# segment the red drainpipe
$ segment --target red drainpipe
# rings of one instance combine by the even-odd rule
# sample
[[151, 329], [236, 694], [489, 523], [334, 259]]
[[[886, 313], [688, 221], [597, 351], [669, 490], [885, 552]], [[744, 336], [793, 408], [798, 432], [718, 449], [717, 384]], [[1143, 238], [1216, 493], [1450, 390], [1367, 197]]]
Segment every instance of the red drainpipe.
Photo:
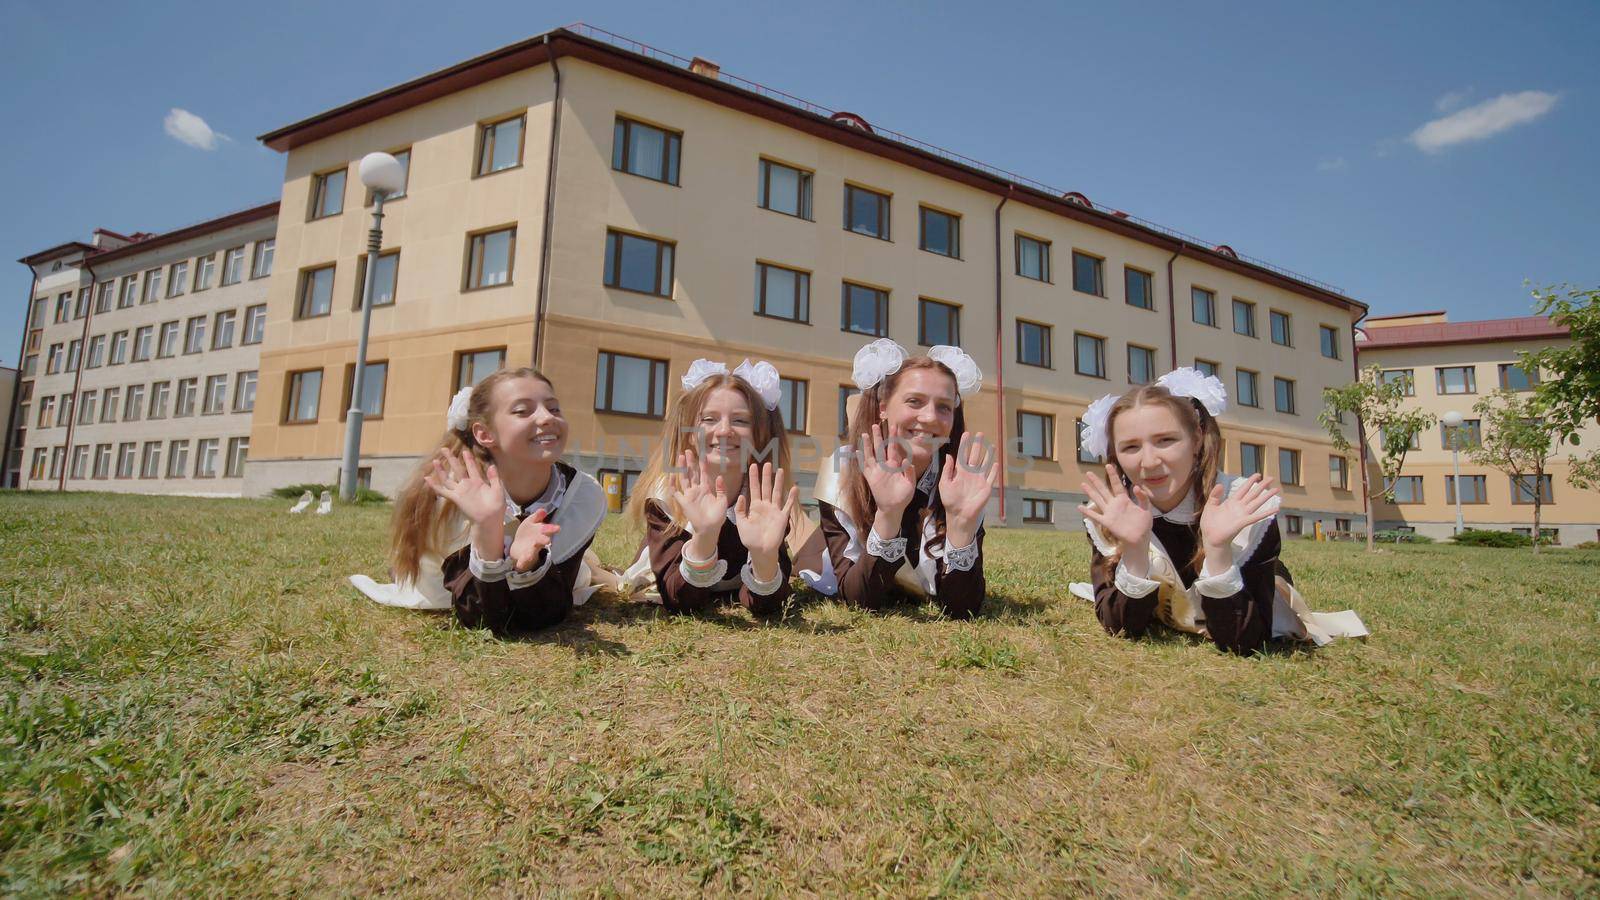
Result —
[[1008, 201], [1014, 187], [1008, 182], [1006, 193], [995, 208], [994, 219], [995, 250], [996, 254], [995, 275], [996, 365], [998, 458], [999, 519], [1003, 525], [1006, 518], [1006, 498], [1005, 405], [1003, 375], [1003, 340], [1002, 243], [1001, 210]]
[[1178, 368], [1178, 354], [1176, 330], [1174, 276], [1173, 263], [1180, 254], [1182, 247], [1180, 243], [1166, 264], [1168, 295], [1170, 348], [1171, 352], [1169, 369], [1174, 369]]

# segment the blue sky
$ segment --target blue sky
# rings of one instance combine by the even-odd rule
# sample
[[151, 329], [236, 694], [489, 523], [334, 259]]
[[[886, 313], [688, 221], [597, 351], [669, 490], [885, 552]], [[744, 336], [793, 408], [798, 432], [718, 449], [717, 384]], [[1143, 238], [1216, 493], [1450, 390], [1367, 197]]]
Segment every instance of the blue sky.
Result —
[[[580, 20], [685, 56], [706, 55], [733, 73], [939, 145], [1338, 285], [1379, 314], [1444, 307], [1458, 320], [1522, 314], [1529, 308], [1524, 282], [1600, 284], [1600, 5], [1592, 2], [1086, 3], [666, 3], [612, 2], [476, 3], [70, 4], [0, 0], [0, 114], [10, 126], [0, 170], [6, 214], [0, 217], [0, 250], [9, 261], [66, 240], [87, 240], [92, 229], [163, 231], [278, 197], [283, 158], [253, 140], [259, 133], [549, 28]], [[14, 366], [29, 273], [16, 263], [0, 285], [0, 361]], [[174, 108], [199, 116], [216, 135], [211, 150], [180, 142], [163, 126]]]

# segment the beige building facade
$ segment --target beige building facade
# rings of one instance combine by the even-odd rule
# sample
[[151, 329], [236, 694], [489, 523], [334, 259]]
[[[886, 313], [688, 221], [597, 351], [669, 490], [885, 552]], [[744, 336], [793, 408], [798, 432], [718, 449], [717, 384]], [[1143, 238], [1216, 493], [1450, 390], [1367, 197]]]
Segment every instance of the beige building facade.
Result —
[[242, 495], [268, 283], [273, 269], [277, 203], [271, 203], [163, 234], [117, 235], [98, 231], [97, 242], [61, 260], [66, 265], [37, 280], [25, 346], [23, 386], [14, 413], [19, 488], [226, 496]]
[[375, 487], [390, 493], [438, 440], [453, 391], [500, 366], [537, 364], [555, 381], [571, 426], [570, 458], [587, 471], [637, 471], [691, 360], [769, 358], [786, 377], [784, 408], [803, 468], [812, 473], [837, 441], [854, 351], [880, 335], [912, 348], [955, 342], [985, 370], [984, 392], [966, 405], [968, 430], [1006, 441], [1014, 461], [992, 515], [1010, 524], [1076, 526], [1082, 474], [1074, 424], [1092, 399], [1196, 362], [1215, 368], [1236, 401], [1224, 418], [1230, 471], [1258, 469], [1285, 480], [1289, 531], [1353, 527], [1363, 520], [1358, 465], [1336, 457], [1316, 422], [1322, 389], [1353, 377], [1353, 327], [1366, 308], [1335, 290], [1064, 194], [874, 129], [857, 115], [830, 112], [719, 73], [713, 64], [621, 48], [599, 31], [563, 29], [486, 55], [262, 136], [288, 157], [277, 234], [278, 272], [268, 285], [266, 335], [244, 492], [336, 476], [343, 442], [342, 417], [360, 324], [358, 295], [369, 215], [354, 163], [376, 149], [401, 155], [409, 170], [404, 196], [387, 202], [368, 363], [375, 364], [360, 463]]
[[[1474, 404], [1498, 388], [1528, 392], [1537, 382], [1538, 373], [1526, 373], [1517, 365], [1520, 353], [1570, 342], [1566, 331], [1542, 316], [1452, 323], [1443, 311], [1368, 318], [1358, 344], [1360, 367], [1380, 366], [1386, 377], [1410, 383], [1410, 404], [1440, 417], [1453, 410], [1464, 417], [1460, 447], [1467, 448], [1482, 431]], [[1378, 529], [1403, 528], [1434, 538], [1447, 538], [1456, 531], [1456, 461], [1451, 450], [1452, 434], [1440, 423], [1420, 435], [1406, 458], [1392, 501], [1378, 500], [1373, 511]], [[1520, 485], [1505, 471], [1474, 463], [1467, 449], [1458, 451], [1462, 518], [1465, 527], [1532, 534], [1535, 485], [1530, 478]], [[1567, 479], [1569, 447], [1554, 452], [1542, 490], [1541, 526], [1546, 536], [1566, 545], [1600, 540], [1600, 492], [1578, 488]], [[1600, 426], [1592, 425], [1580, 433], [1581, 448], [1600, 442]], [[1377, 458], [1376, 434], [1368, 456]], [[1370, 476], [1375, 487], [1379, 476], [1375, 467]]]

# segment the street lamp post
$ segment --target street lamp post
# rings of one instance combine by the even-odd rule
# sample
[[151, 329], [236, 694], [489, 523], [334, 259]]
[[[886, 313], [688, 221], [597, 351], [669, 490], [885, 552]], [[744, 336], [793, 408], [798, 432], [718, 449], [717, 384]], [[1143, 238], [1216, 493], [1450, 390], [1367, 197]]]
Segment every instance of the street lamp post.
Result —
[[1464, 421], [1462, 413], [1452, 410], [1445, 413], [1441, 418], [1443, 425], [1449, 429], [1454, 473], [1454, 487], [1456, 519], [1455, 532], [1459, 536], [1464, 530], [1461, 495], [1462, 491], [1459, 464], [1459, 452], [1461, 440], [1461, 427]]
[[382, 244], [383, 205], [387, 196], [401, 192], [405, 186], [406, 171], [391, 154], [376, 152], [364, 156], [358, 167], [360, 182], [373, 193], [373, 218], [368, 240], [368, 251], [362, 293], [362, 318], [348, 410], [340, 488], [340, 500], [349, 501], [355, 497], [358, 479], [360, 446], [364, 414], [362, 405], [369, 331], [376, 269]]

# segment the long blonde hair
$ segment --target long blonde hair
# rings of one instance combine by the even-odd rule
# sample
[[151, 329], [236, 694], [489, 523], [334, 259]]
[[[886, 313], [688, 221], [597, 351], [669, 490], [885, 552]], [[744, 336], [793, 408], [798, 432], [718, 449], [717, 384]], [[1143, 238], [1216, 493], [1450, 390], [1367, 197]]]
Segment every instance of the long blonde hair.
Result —
[[[789, 484], [794, 484], [795, 474], [791, 468], [788, 437], [779, 409], [768, 410], [759, 393], [749, 383], [731, 374], [716, 374], [706, 378], [693, 388], [679, 395], [666, 418], [659, 443], [659, 452], [653, 454], [637, 481], [628, 504], [628, 514], [637, 523], [643, 522], [647, 503], [656, 499], [672, 521], [671, 532], [675, 533], [683, 528], [684, 517], [671, 498], [671, 474], [668, 469], [676, 466], [680, 454], [695, 447], [700, 413], [712, 393], [723, 388], [736, 389], [744, 398], [752, 414], [752, 441], [758, 454], [776, 443], [776, 451], [758, 461], [754, 455], [745, 463], [771, 461], [775, 468], [784, 468]], [[791, 521], [791, 530], [799, 523]], [[795, 519], [799, 517], [798, 504]]]
[[457, 517], [453, 505], [438, 497], [424, 481], [423, 476], [430, 471], [439, 450], [445, 450], [457, 458], [463, 450], [469, 450], [485, 468], [493, 461], [488, 449], [477, 442], [472, 433], [473, 423], [488, 424], [492, 415], [491, 401], [496, 387], [504, 382], [524, 378], [532, 378], [545, 383], [554, 391], [554, 384], [540, 371], [532, 366], [513, 369], [502, 369], [486, 377], [473, 388], [468, 400], [468, 423], [462, 430], [447, 429], [434, 450], [424, 457], [403, 486], [397, 499], [391, 525], [391, 563], [397, 579], [414, 581], [419, 573], [420, 560], [425, 555], [442, 553], [452, 536], [448, 527]]

